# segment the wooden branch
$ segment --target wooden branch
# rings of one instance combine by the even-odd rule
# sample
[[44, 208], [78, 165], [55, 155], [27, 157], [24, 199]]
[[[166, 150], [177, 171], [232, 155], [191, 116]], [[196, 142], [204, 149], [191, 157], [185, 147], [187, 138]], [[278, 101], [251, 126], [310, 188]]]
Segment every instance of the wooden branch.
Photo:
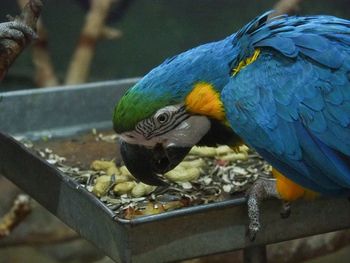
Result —
[[120, 38], [123, 34], [121, 30], [120, 30], [105, 26], [105, 27], [102, 28], [100, 36], [101, 39], [106, 39], [111, 40]]
[[21, 15], [13, 19], [9, 22], [3, 23], [0, 24], [0, 81], [3, 79], [8, 69], [17, 57], [22, 51], [32, 40], [36, 38], [35, 29], [36, 23], [41, 11], [42, 5], [41, 0], [30, 0], [26, 5], [22, 11]]
[[[38, 39], [33, 43], [32, 50], [32, 55], [33, 63], [35, 67], [34, 81], [38, 87], [57, 86], [59, 83], [57, 78], [55, 72], [50, 54], [48, 48], [48, 39], [47, 32], [43, 24], [41, 19], [39, 17], [37, 24], [37, 29]], [[17, 0], [19, 6], [22, 8], [24, 7], [28, 0]]]
[[82, 31], [77, 47], [70, 64], [68, 71], [66, 80], [66, 84], [75, 84], [82, 83], [86, 81], [89, 73], [92, 60], [95, 50], [95, 46], [101, 35], [105, 27], [105, 22], [108, 14], [111, 8], [112, 4], [116, 0], [91, 0], [90, 9], [86, 17], [85, 24]]
[[303, 0], [281, 0], [277, 2], [273, 8], [276, 12], [273, 13], [269, 18], [284, 14], [294, 14], [299, 11], [300, 7], [301, 6], [299, 6], [302, 1]]
[[42, 23], [40, 19], [38, 22], [38, 27], [37, 31], [38, 35], [38, 39], [33, 43], [32, 50], [32, 55], [33, 63], [35, 67], [35, 71], [34, 78], [35, 82], [38, 87], [44, 87], [55, 86], [59, 85], [59, 82], [55, 72], [50, 54], [48, 48], [48, 41], [47, 32]]
[[48, 245], [61, 244], [80, 239], [81, 237], [74, 231], [67, 228], [67, 230], [62, 230], [62, 227], [58, 227], [57, 229], [53, 229], [52, 232], [46, 233], [30, 233], [23, 236], [17, 237], [0, 242], [0, 251], [2, 248], [20, 246], [25, 246], [29, 244], [32, 246], [39, 246]]
[[0, 239], [1, 239], [9, 235], [15, 227], [21, 223], [28, 215], [31, 211], [30, 200], [29, 196], [23, 194], [19, 195], [18, 195], [12, 207], [8, 213], [3, 216], [0, 222]]

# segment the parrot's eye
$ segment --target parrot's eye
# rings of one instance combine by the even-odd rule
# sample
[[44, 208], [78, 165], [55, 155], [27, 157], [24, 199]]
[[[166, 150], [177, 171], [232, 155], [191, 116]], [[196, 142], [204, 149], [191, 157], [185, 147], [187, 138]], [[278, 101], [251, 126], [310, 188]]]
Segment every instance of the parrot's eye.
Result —
[[157, 121], [162, 124], [168, 121], [169, 115], [166, 113], [162, 113], [157, 116]]

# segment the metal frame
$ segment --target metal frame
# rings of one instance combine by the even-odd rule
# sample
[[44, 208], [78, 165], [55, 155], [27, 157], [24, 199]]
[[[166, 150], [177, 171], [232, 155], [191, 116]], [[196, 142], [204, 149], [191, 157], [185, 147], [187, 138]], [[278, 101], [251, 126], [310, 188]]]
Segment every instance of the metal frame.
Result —
[[[89, 240], [117, 262], [168, 262], [245, 248], [245, 262], [263, 262], [266, 258], [265, 245], [286, 240], [343, 229], [350, 227], [350, 216], [349, 201], [345, 199], [320, 199], [314, 202], [296, 202], [292, 208], [292, 215], [287, 219], [281, 219], [279, 215], [280, 202], [272, 200], [264, 203], [262, 209], [262, 220], [263, 228], [253, 243], [246, 238], [247, 216], [244, 196], [238, 196], [226, 201], [177, 210], [161, 214], [128, 220], [115, 218], [114, 213], [90, 193], [42, 159], [33, 155], [21, 145], [6, 134], [0, 133], [0, 173], [6, 176], [64, 222], [84, 237]], [[48, 135], [68, 137], [80, 132], [86, 132], [93, 128], [109, 129], [112, 125], [110, 121], [114, 105], [127, 88], [134, 84], [136, 79], [89, 84], [73, 87], [63, 87], [40, 90], [31, 90], [1, 93], [2, 99], [0, 103], [0, 131], [17, 136], [25, 136], [35, 139]]]

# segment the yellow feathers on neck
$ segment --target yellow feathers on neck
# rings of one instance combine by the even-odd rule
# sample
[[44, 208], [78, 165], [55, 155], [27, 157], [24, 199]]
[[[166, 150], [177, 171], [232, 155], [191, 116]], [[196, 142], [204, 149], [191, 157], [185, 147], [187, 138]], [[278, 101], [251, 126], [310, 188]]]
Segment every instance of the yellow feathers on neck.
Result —
[[259, 57], [260, 53], [260, 49], [256, 49], [251, 57], [249, 57], [239, 62], [238, 66], [232, 70], [232, 76], [234, 76], [242, 69], [252, 63]]
[[200, 82], [195, 85], [193, 89], [187, 96], [185, 100], [185, 104], [188, 111], [197, 114], [205, 115], [218, 120], [225, 120], [225, 114], [222, 102], [221, 102], [219, 93], [217, 92], [211, 84], [204, 82]]

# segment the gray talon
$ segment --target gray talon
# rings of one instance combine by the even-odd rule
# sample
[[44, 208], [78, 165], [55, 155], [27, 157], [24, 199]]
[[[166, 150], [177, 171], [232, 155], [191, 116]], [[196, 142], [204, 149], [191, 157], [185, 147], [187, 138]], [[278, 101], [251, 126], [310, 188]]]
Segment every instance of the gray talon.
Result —
[[248, 206], [248, 214], [249, 220], [248, 235], [250, 240], [253, 241], [254, 241], [257, 233], [259, 232], [260, 228], [259, 209], [259, 202], [255, 194], [250, 194], [248, 198], [247, 204]]
[[247, 203], [248, 209], [249, 224], [248, 229], [248, 235], [251, 241], [254, 241], [257, 233], [261, 230], [260, 217], [260, 213], [259, 209], [262, 201], [271, 197], [280, 198], [276, 190], [276, 180], [271, 178], [259, 178], [252, 186], [247, 193], [248, 197]]

